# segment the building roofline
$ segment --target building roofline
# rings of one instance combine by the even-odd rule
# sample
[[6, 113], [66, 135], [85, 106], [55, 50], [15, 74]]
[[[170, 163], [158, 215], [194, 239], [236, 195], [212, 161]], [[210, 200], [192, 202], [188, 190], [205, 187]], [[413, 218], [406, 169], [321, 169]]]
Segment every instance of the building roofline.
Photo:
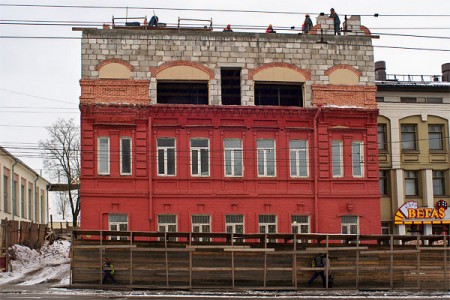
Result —
[[0, 146], [0, 150], [7, 154], [7, 156], [11, 158], [24, 167], [30, 171], [48, 184], [50, 184], [51, 183], [39, 174], [33, 169], [26, 164], [21, 160], [12, 154], [8, 151], [2, 146]]

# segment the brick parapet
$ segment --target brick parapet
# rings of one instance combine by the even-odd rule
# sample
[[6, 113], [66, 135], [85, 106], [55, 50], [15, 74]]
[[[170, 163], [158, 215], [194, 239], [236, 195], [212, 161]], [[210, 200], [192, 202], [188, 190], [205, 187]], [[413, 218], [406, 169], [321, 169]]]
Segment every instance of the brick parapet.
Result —
[[359, 86], [337, 85], [312, 85], [313, 103], [315, 105], [327, 105], [346, 106], [351, 107], [351, 106], [367, 108], [377, 108], [376, 97], [376, 86]]
[[149, 84], [149, 80], [121, 80], [113, 79], [109, 80], [105, 79], [89, 80], [83, 79], [85, 80], [80, 80], [81, 91], [80, 102], [81, 104], [96, 103], [119, 103], [142, 104], [148, 104], [150, 101], [148, 94]]

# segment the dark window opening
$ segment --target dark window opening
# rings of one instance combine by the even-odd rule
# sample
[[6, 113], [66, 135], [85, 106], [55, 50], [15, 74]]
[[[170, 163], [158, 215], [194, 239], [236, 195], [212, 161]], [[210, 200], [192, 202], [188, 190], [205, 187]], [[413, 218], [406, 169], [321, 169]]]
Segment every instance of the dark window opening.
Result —
[[168, 104], [208, 104], [208, 82], [190, 81], [168, 81], [166, 82], [158, 82], [157, 89], [157, 103]]
[[376, 102], [385, 102], [384, 97], [376, 97]]
[[255, 105], [261, 105], [284, 106], [303, 106], [302, 88], [302, 84], [291, 84], [259, 83], [255, 83]]
[[222, 101], [222, 105], [241, 105], [241, 78], [240, 76], [241, 72], [241, 68], [222, 68], [221, 71], [221, 87]]
[[417, 98], [413, 97], [402, 97], [400, 98], [401, 102], [402, 103], [417, 103]]
[[431, 98], [426, 98], [426, 103], [438, 104], [442, 104], [443, 102], [443, 98], [429, 97]]

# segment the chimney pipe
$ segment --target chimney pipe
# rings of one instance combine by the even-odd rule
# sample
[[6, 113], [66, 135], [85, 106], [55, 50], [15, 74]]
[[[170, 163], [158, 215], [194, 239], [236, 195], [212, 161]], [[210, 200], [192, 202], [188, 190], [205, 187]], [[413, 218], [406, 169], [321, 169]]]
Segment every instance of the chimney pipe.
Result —
[[450, 63], [445, 63], [447, 64], [443, 64], [441, 68], [442, 70], [442, 81], [445, 82], [450, 82]]
[[385, 81], [386, 79], [386, 65], [385, 61], [379, 61], [375, 62], [375, 80], [378, 81]]

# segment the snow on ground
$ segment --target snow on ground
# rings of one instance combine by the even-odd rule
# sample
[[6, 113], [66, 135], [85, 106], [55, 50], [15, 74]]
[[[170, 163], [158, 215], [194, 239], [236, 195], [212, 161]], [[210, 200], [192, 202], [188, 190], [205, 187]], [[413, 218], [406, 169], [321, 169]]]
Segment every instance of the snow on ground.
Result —
[[50, 245], [44, 245], [39, 251], [33, 250], [25, 246], [17, 245], [12, 246], [16, 259], [11, 261], [12, 272], [8, 272], [0, 273], [0, 285], [8, 283], [12, 284], [27, 285], [32, 285], [47, 282], [60, 283], [64, 284], [69, 282], [70, 261], [69, 257], [70, 247], [70, 242], [66, 241], [56, 241]]

